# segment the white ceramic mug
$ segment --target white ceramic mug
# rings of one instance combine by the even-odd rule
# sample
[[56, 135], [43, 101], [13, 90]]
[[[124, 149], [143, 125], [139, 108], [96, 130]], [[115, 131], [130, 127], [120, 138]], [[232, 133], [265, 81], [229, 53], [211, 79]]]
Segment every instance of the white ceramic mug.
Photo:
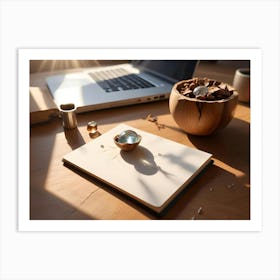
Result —
[[238, 94], [238, 99], [243, 102], [249, 102], [250, 100], [250, 69], [248, 68], [241, 68], [236, 70], [233, 81], [233, 87], [237, 90]]

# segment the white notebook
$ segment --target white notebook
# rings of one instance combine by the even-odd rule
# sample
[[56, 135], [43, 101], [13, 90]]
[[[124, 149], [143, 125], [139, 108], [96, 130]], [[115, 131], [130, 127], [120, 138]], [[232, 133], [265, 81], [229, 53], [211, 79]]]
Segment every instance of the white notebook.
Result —
[[[106, 133], [64, 156], [63, 161], [96, 178], [115, 188], [155, 211], [159, 213], [206, 167], [211, 161], [211, 154], [200, 150], [183, 145], [178, 143], [143, 131], [123, 124], [120, 124]], [[116, 135], [127, 129], [133, 130], [142, 136], [142, 140], [138, 147], [134, 150], [126, 152], [120, 150], [115, 144], [113, 138]]]

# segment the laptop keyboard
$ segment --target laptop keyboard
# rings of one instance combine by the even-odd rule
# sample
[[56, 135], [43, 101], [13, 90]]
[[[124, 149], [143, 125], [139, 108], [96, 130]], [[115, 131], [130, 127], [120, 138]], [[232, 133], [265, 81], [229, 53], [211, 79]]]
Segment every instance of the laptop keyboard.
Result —
[[117, 68], [119, 69], [108, 70], [88, 73], [97, 83], [99, 86], [107, 92], [113, 92], [117, 91], [137, 89], [154, 87], [156, 86], [135, 74], [132, 74], [121, 68]]

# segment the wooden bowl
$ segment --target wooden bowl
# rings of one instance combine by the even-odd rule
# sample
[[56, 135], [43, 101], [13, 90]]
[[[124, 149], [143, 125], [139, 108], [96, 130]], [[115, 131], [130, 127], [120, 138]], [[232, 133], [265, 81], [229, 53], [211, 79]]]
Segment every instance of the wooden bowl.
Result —
[[209, 135], [227, 126], [227, 125], [233, 118], [236, 107], [238, 100], [238, 93], [234, 90], [231, 96], [224, 99], [216, 100], [212, 101], [204, 100], [200, 100], [196, 98], [192, 98], [182, 95], [179, 90], [186, 81], [180, 81], [175, 84], [172, 89], [169, 101], [169, 108], [172, 115], [174, 119], [178, 126], [186, 132], [193, 135]]

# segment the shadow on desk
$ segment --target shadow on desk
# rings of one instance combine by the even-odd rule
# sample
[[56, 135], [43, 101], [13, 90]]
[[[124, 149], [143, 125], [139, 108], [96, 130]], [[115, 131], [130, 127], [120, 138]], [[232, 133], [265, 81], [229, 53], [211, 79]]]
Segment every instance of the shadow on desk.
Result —
[[77, 116], [79, 125], [83, 125], [86, 126], [89, 120], [89, 116], [93, 115], [96, 122], [100, 125], [112, 124], [119, 123], [125, 123], [130, 121], [144, 119], [150, 114], [157, 116], [168, 114], [170, 114], [168, 100], [161, 101], [157, 101], [155, 106], [154, 102], [148, 103], [136, 104], [134, 105], [107, 109], [99, 110], [91, 112], [79, 114]]
[[217, 159], [233, 168], [237, 169], [241, 172], [248, 175], [244, 180], [244, 184], [250, 184], [250, 124], [242, 120], [234, 118], [227, 127], [220, 131], [215, 134], [205, 137], [188, 135], [190, 142], [197, 148], [208, 152], [212, 154]]
[[162, 219], [171, 220], [169, 219], [180, 220], [190, 219], [199, 220], [250, 220], [250, 189], [245, 187], [235, 176], [235, 175], [215, 165], [213, 165], [209, 171], [199, 178], [200, 179], [188, 188], [184, 190], [178, 198], [168, 210]]
[[67, 139], [67, 142], [69, 146], [70, 146], [72, 150], [74, 150], [78, 148], [86, 143], [77, 127], [74, 129], [64, 129], [65, 138]]
[[33, 201], [30, 205], [30, 220], [66, 220], [74, 213], [78, 215], [80, 220], [93, 220], [94, 218], [80, 211], [71, 205], [50, 193], [46, 190], [42, 189], [36, 190], [38, 189], [33, 189], [30, 194], [30, 201]]

